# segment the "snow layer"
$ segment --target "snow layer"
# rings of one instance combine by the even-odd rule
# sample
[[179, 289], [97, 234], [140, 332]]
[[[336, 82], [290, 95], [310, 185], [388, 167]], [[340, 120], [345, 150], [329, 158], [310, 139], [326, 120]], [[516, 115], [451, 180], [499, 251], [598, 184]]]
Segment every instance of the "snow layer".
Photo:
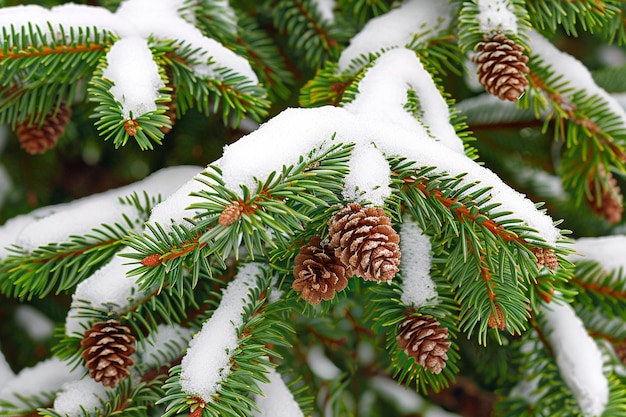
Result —
[[449, 27], [451, 16], [451, 7], [447, 1], [437, 0], [405, 0], [399, 7], [369, 21], [359, 33], [351, 39], [350, 44], [342, 53], [338, 62], [340, 72], [349, 71], [354, 60], [372, 53], [377, 53], [384, 49], [401, 48], [413, 42], [416, 35], [423, 35], [428, 32], [428, 36], [435, 36], [443, 29]]
[[15, 375], [5, 358], [4, 354], [0, 350], [0, 393], [3, 388], [6, 385], [15, 377]]
[[160, 366], [165, 363], [170, 363], [182, 355], [182, 354], [187, 347], [188, 343], [192, 336], [193, 330], [189, 328], [184, 328], [179, 325], [172, 325], [160, 324], [157, 328], [156, 332], [152, 332], [145, 345], [139, 347], [137, 352], [141, 357], [140, 365], [147, 368]]
[[106, 392], [107, 390], [103, 385], [90, 378], [83, 378], [83, 379], [69, 382], [64, 384], [54, 400], [53, 409], [60, 414], [69, 417], [80, 417], [84, 416], [83, 410], [90, 411], [100, 409], [107, 400]]
[[[590, 96], [596, 96], [600, 98], [607, 104], [610, 111], [621, 119], [622, 129], [626, 129], [626, 112], [617, 100], [606, 92], [605, 90], [596, 85], [589, 70], [579, 61], [570, 55], [557, 49], [552, 43], [541, 35], [533, 31], [529, 31], [527, 34], [530, 40], [528, 45], [532, 52], [532, 54], [537, 56], [542, 60], [544, 65], [549, 67], [556, 77], [558, 75], [560, 83], [567, 82], [569, 86], [578, 90], [584, 90]], [[598, 120], [594, 120], [592, 115], [591, 120], [598, 123]]]
[[127, 277], [127, 273], [137, 266], [130, 263], [128, 258], [123, 258], [122, 254], [134, 252], [129, 248], [125, 248], [116, 255], [109, 263], [105, 265], [88, 278], [78, 284], [72, 298], [72, 304], [66, 319], [66, 334], [71, 335], [78, 333], [82, 335], [88, 327], [89, 320], [79, 315], [81, 308], [85, 305], [85, 301], [89, 302], [89, 307], [105, 311], [113, 311], [121, 313], [132, 303], [138, 290], [138, 285], [135, 279]]
[[54, 322], [49, 318], [38, 310], [31, 306], [26, 304], [22, 304], [15, 309], [15, 320], [17, 325], [26, 331], [29, 336], [34, 340], [40, 342], [44, 341], [52, 337], [54, 330]]
[[[215, 69], [228, 68], [242, 75], [254, 84], [258, 84], [258, 79], [247, 60], [210, 38], [205, 37], [199, 29], [184, 18], [189, 16], [186, 11], [181, 9], [187, 2], [183, 0], [125, 0], [114, 14], [102, 7], [72, 4], [66, 4], [49, 9], [34, 5], [9, 7], [0, 9], [0, 27], [9, 29], [12, 25], [19, 33], [19, 27], [38, 26], [47, 39], [60, 38], [61, 26], [67, 35], [73, 29], [90, 27], [108, 31], [119, 37], [123, 46], [114, 46], [107, 55], [108, 65], [116, 75], [113, 79], [117, 84], [111, 91], [117, 101], [124, 104], [124, 112], [127, 116], [131, 111], [135, 119], [145, 112], [156, 109], [154, 101], [162, 84], [156, 81], [154, 68], [147, 62], [151, 53], [148, 43], [149, 39], [160, 40], [171, 40], [182, 43], [191, 48], [192, 68], [199, 77], [212, 77], [221, 78]], [[224, 11], [223, 16], [235, 20], [234, 12], [225, 1], [221, 1]], [[146, 80], [140, 79], [147, 74], [151, 75]], [[0, 41], [5, 41], [0, 30]], [[123, 53], [115, 51], [123, 48]], [[138, 80], [139, 85], [133, 84]]]
[[[45, 406], [46, 397], [41, 394], [57, 392], [64, 383], [80, 379], [83, 373], [83, 369], [74, 369], [73, 371], [71, 366], [57, 358], [53, 358], [42, 361], [33, 367], [23, 369], [18, 375], [3, 386], [0, 390], [0, 403], [5, 402], [19, 406], [23, 404], [19, 397], [26, 397], [24, 398], [39, 396], [42, 400], [41, 406]], [[0, 412], [7, 410], [0, 405]]]
[[333, 10], [336, 4], [336, 0], [314, 0], [312, 2], [319, 13], [321, 14], [322, 20], [332, 24], [335, 20]]
[[[255, 178], [264, 179], [273, 171], [285, 165], [297, 164], [300, 155], [307, 155], [311, 149], [327, 149], [335, 143], [354, 143], [374, 147], [385, 156], [401, 155], [416, 162], [416, 167], [429, 166], [437, 167], [435, 172], [455, 174], [465, 173], [464, 182], [480, 182], [480, 187], [492, 187], [490, 203], [501, 203], [497, 210], [514, 212], [502, 218], [516, 217], [538, 231], [548, 244], [554, 244], [560, 237], [560, 233], [549, 216], [538, 211], [530, 200], [505, 184], [492, 172], [476, 163], [464, 155], [456, 152], [418, 131], [412, 131], [369, 115], [367, 117], [353, 114], [346, 109], [326, 106], [312, 109], [287, 109], [253, 132], [227, 147], [219, 164], [223, 173], [223, 179], [227, 187], [237, 192], [241, 183], [254, 190], [256, 184]], [[366, 184], [345, 183], [345, 190], [358, 189], [366, 193], [370, 192]], [[381, 176], [377, 184], [387, 184], [388, 176]]]
[[424, 235], [418, 224], [406, 216], [401, 225], [400, 234], [400, 247], [402, 255], [401, 263], [402, 277], [402, 294], [401, 301], [408, 306], [413, 306], [418, 308], [427, 305], [431, 305], [436, 303], [438, 294], [436, 290], [436, 285], [430, 277], [430, 269], [432, 261], [431, 252], [431, 243], [429, 237]]
[[230, 360], [239, 344], [237, 331], [243, 324], [243, 310], [248, 301], [249, 292], [257, 286], [258, 276], [262, 274], [262, 265], [257, 263], [249, 263], [240, 268], [235, 277], [228, 285], [224, 291], [220, 304], [209, 320], [205, 322], [202, 328], [191, 341], [186, 355], [182, 358], [180, 380], [182, 390], [189, 394], [198, 396], [207, 402], [212, 401], [213, 395], [217, 393], [223, 380], [227, 378], [232, 364]]
[[517, 22], [517, 18], [513, 11], [514, 6], [510, 0], [477, 0], [477, 4], [479, 9], [478, 19], [480, 23], [481, 32], [490, 33], [499, 31], [511, 33], [518, 33]]
[[[429, 134], [436, 140], [458, 153], [464, 153], [463, 142], [457, 135], [450, 121], [450, 110], [430, 74], [426, 71], [414, 52], [406, 49], [398, 49], [387, 52], [377, 59], [373, 67], [368, 70], [359, 85], [359, 92], [355, 100], [343, 106], [351, 112], [366, 117], [372, 117], [413, 130]], [[405, 110], [404, 105], [408, 102], [407, 89], [413, 90], [417, 94], [420, 105], [419, 121]]]
[[[0, 259], [8, 255], [7, 247], [13, 244], [20, 246], [26, 251], [31, 251], [38, 247], [53, 243], [68, 242], [72, 235], [83, 235], [90, 233], [92, 229], [103, 224], [125, 223], [123, 216], [127, 215], [130, 219], [136, 219], [138, 215], [135, 206], [120, 203], [119, 199], [137, 192], [140, 197], [145, 190], [152, 198], [160, 194], [165, 197], [180, 187], [180, 185], [200, 171], [201, 167], [187, 166], [179, 166], [160, 170], [142, 180], [129, 185], [79, 199], [69, 203], [46, 207], [11, 219], [4, 225], [0, 227]], [[142, 229], [143, 224], [136, 224], [138, 232]]]
[[307, 357], [307, 362], [313, 373], [318, 377], [325, 380], [333, 380], [339, 377], [342, 371], [325, 355], [322, 345], [315, 345], [308, 350]]
[[146, 39], [134, 36], [121, 39], [114, 44], [106, 54], [108, 65], [103, 72], [102, 76], [114, 83], [110, 91], [122, 106], [124, 117], [133, 119], [140, 115], [157, 110], [156, 101], [159, 95], [159, 90], [165, 86], [159, 74], [158, 67], [154, 60]]
[[589, 260], [597, 262], [603, 266], [605, 270], [614, 271], [621, 270], [626, 273], [626, 236], [622, 235], [615, 236], [611, 236], [587, 238], [580, 238], [575, 241], [573, 249], [576, 251], [576, 255], [572, 257], [572, 261], [576, 261]]
[[582, 322], [570, 305], [564, 304], [560, 305], [552, 303], [543, 309], [545, 315], [547, 327], [546, 332], [554, 351], [561, 375], [563, 379], [574, 395], [582, 412], [585, 417], [599, 417], [603, 412], [608, 401], [609, 392], [608, 381], [602, 370], [603, 366], [602, 355], [597, 345], [589, 335]]
[[257, 417], [297, 417], [304, 416], [304, 414], [295, 400], [293, 395], [285, 383], [280, 375], [275, 369], [270, 368], [267, 375], [270, 383], [260, 383], [259, 387], [263, 395], [255, 395], [255, 401], [260, 411], [252, 414]]

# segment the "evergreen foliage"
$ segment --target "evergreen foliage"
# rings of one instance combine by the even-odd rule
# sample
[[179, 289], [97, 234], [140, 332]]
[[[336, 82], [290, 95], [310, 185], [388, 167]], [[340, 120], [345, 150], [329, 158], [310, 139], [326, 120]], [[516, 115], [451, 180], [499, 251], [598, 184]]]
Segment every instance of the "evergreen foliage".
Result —
[[[0, 142], [0, 416], [331, 416], [438, 416], [445, 410], [459, 416], [557, 416], [606, 417], [626, 414], [626, 244], [622, 216], [626, 147], [624, 3], [619, 1], [461, 0], [161, 0], [103, 0], [72, 3], [52, 0], [21, 7], [21, 1], [3, 1], [0, 16], [0, 120], [6, 135]], [[502, 33], [528, 57], [527, 91], [514, 103], [483, 93], [472, 59], [481, 44]], [[88, 378], [81, 343], [90, 328], [113, 319], [132, 333], [130, 376], [107, 388]], [[398, 273], [387, 283], [352, 277], [333, 298], [312, 306], [294, 284], [294, 264], [304, 264], [300, 278], [314, 292], [330, 277], [320, 265], [298, 254], [314, 237], [325, 262], [340, 272], [383, 269], [394, 241], [380, 226], [388, 221], [400, 237]], [[21, 126], [39, 127], [62, 105], [74, 108], [73, 118], [55, 148], [37, 156], [26, 155], [12, 131]], [[431, 333], [414, 331], [420, 350], [446, 360], [444, 368], [429, 367], [406, 338], [398, 340], [401, 323], [427, 317], [447, 339], [444, 344], [428, 344]], [[334, 216], [350, 203], [379, 208], [378, 216], [361, 215], [356, 233]], [[496, 67], [488, 84], [503, 82]], [[56, 328], [38, 338], [36, 328]], [[608, 62], [612, 52], [621, 62]]]

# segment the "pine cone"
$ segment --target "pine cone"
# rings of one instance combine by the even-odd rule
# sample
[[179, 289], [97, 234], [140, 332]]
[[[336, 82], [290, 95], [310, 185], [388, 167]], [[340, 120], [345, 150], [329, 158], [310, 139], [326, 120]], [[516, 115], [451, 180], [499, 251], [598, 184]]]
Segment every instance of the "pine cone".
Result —
[[67, 125], [71, 118], [72, 109], [62, 102], [55, 114], [55, 108], [46, 115], [42, 125], [40, 127], [31, 123], [29, 118], [16, 126], [16, 134], [20, 142], [22, 148], [31, 155], [43, 153], [55, 146], [58, 140], [63, 134]]
[[345, 272], [345, 268], [335, 257], [333, 249], [329, 247], [322, 248], [321, 244], [321, 240], [319, 236], [313, 236], [307, 244], [301, 247], [299, 254], [295, 258], [294, 276], [296, 278], [291, 287], [296, 291], [301, 292], [301, 297], [311, 304], [315, 305], [319, 304], [321, 300], [329, 300], [333, 298], [336, 291], [342, 291], [347, 285], [347, 280]]
[[370, 207], [362, 207], [358, 204], [354, 203], [348, 205], [331, 218], [328, 225], [329, 229], [330, 245], [335, 249], [335, 255], [346, 267], [346, 272], [348, 276], [356, 275], [366, 280], [385, 281], [391, 280], [398, 271], [398, 266], [400, 262], [399, 236], [393, 228], [390, 218], [385, 214], [382, 208]]
[[235, 223], [240, 217], [242, 212], [242, 207], [238, 204], [233, 204], [224, 208], [218, 219], [219, 224], [225, 227], [229, 226]]
[[524, 48], [517, 44], [502, 33], [498, 33], [493, 37], [482, 42], [477, 45], [477, 53], [472, 60], [478, 64], [477, 72], [480, 84], [484, 86], [487, 92], [503, 100], [516, 101], [522, 96], [528, 85], [526, 76], [529, 72], [527, 65], [528, 57], [524, 55]]
[[534, 254], [536, 258], [536, 262], [539, 267], [546, 266], [548, 269], [553, 270], [557, 269], [559, 267], [558, 260], [552, 249], [539, 247], [533, 247], [529, 250]]
[[440, 323], [433, 317], [424, 315], [425, 316], [413, 316], [406, 319], [399, 325], [397, 339], [399, 348], [404, 350], [411, 357], [415, 358], [420, 365], [434, 374], [439, 374], [446, 367], [447, 353], [450, 346], [448, 339], [448, 328], [440, 327]]
[[606, 176], [610, 188], [601, 190], [599, 196], [596, 187], [596, 183], [591, 175], [588, 181], [589, 191], [589, 195], [586, 195], [586, 200], [593, 212], [602, 217], [607, 221], [614, 224], [621, 222], [623, 210], [623, 204], [622, 206], [623, 197], [617, 181], [610, 172], [607, 173], [601, 165], [599, 168], [599, 175]]
[[113, 387], [130, 374], [128, 367], [133, 365], [135, 361], [129, 356], [135, 352], [135, 338], [131, 335], [128, 327], [120, 325], [119, 321], [111, 319], [105, 322], [98, 322], [89, 330], [85, 332], [85, 336], [81, 343], [83, 349], [82, 356], [86, 363], [85, 365], [89, 371], [89, 375], [97, 382], [101, 382], [104, 386]]

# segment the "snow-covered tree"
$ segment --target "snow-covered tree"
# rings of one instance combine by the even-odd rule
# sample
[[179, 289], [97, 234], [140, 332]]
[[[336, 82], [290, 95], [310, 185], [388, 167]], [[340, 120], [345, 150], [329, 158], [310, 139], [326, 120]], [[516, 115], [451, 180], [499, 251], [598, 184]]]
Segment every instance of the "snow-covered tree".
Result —
[[97, 0], [81, 4], [50, 0], [38, 5], [5, 4], [0, 10], [0, 125], [0, 299], [0, 415], [11, 416], [416, 416], [626, 416], [626, 252], [621, 191], [626, 165], [626, 101], [625, 6], [622, 1], [464, 0]]

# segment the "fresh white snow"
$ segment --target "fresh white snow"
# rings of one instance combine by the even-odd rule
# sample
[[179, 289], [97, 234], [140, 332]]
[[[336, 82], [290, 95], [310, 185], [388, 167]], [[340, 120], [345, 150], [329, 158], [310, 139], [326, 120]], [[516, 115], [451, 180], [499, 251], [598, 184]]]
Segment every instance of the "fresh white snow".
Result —
[[[151, 197], [155, 197], [160, 194], [165, 198], [200, 171], [201, 167], [189, 166], [179, 166], [160, 170], [152, 174], [143, 180], [112, 190], [75, 200], [69, 203], [45, 207], [11, 219], [4, 225], [0, 226], [0, 259], [10, 254], [7, 249], [12, 244], [18, 245], [28, 252], [38, 247], [53, 243], [67, 242], [73, 234], [80, 236], [90, 233], [92, 229], [105, 224], [124, 223], [123, 216], [127, 215], [130, 219], [137, 219], [137, 211], [134, 206], [120, 203], [119, 199], [137, 193], [141, 199], [144, 191]], [[141, 231], [143, 224], [136, 224], [137, 231]]]
[[[19, 407], [25, 405], [18, 397], [28, 398], [37, 396], [43, 400], [41, 406], [47, 406], [43, 402], [47, 401], [44, 394], [51, 394], [57, 392], [64, 383], [71, 381], [80, 379], [83, 373], [83, 369], [74, 369], [73, 371], [71, 366], [57, 358], [53, 358], [42, 361], [32, 367], [23, 369], [16, 376], [1, 387], [0, 392], [0, 402], [6, 402]], [[10, 410], [0, 405], [0, 412]]]
[[413, 42], [416, 35], [436, 36], [439, 32], [448, 27], [451, 17], [451, 7], [447, 1], [437, 0], [406, 0], [398, 7], [385, 14], [369, 20], [362, 30], [351, 39], [349, 46], [345, 48], [341, 55], [338, 63], [340, 72], [351, 71], [351, 65], [355, 59], [392, 48], [402, 48]]
[[193, 329], [181, 327], [180, 325], [173, 325], [159, 324], [156, 331], [151, 333], [145, 344], [138, 346], [137, 353], [141, 358], [139, 362], [143, 368], [149, 368], [161, 366], [164, 364], [170, 363], [182, 355], [186, 349], [194, 331]]
[[228, 285], [224, 291], [219, 305], [209, 320], [205, 322], [202, 328], [193, 338], [189, 344], [189, 348], [182, 360], [181, 367], [180, 382], [183, 390], [190, 395], [198, 396], [207, 402], [211, 401], [214, 394], [218, 391], [223, 380], [228, 377], [232, 364], [230, 360], [239, 344], [237, 331], [243, 324], [243, 308], [247, 304], [250, 291], [257, 287], [258, 280], [257, 276], [262, 274], [262, 265], [257, 263], [249, 263], [240, 268], [235, 277]]
[[585, 417], [598, 417], [602, 415], [608, 401], [609, 393], [608, 381], [603, 372], [603, 364], [602, 355], [596, 343], [589, 335], [581, 320], [570, 305], [551, 303], [542, 309], [545, 316], [547, 328], [546, 333], [553, 349], [562, 378], [575, 397], [582, 412]]
[[605, 270], [612, 272], [621, 270], [626, 273], [626, 236], [622, 235], [615, 235], [613, 236], [579, 238], [575, 240], [573, 248], [576, 252], [574, 256], [570, 260], [575, 261], [588, 260], [597, 262], [602, 265]]
[[508, 0], [477, 0], [477, 5], [479, 9], [478, 18], [482, 32], [487, 33], [491, 33], [500, 31], [510, 33], [518, 33], [517, 18], [513, 10], [514, 6], [512, 1]]
[[[114, 75], [108, 74], [117, 85], [110, 90], [116, 100], [123, 104], [123, 111], [127, 117], [132, 111], [134, 119], [156, 108], [155, 100], [162, 85], [160, 77], [157, 82], [154, 61], [151, 67], [148, 61], [151, 54], [149, 40], [172, 40], [190, 47], [194, 51], [191, 55], [192, 61], [190, 66], [200, 78], [214, 77], [221, 80], [220, 74], [216, 70], [220, 68], [228, 68], [245, 77], [253, 84], [258, 84], [258, 79], [247, 60], [214, 40], [203, 35], [201, 31], [186, 19], [189, 15], [182, 7], [187, 3], [183, 0], [125, 0], [114, 13], [102, 7], [72, 4], [66, 4], [49, 9], [36, 5], [7, 7], [0, 10], [0, 27], [9, 28], [13, 25], [18, 31], [21, 26], [28, 28], [29, 24], [40, 27], [46, 39], [55, 39], [60, 37], [62, 27], [67, 35], [71, 29], [86, 28], [95, 28], [113, 33], [120, 38], [107, 54], [107, 70]], [[235, 21], [234, 12], [225, 1], [221, 0], [218, 5], [223, 7], [223, 17]], [[5, 41], [0, 30], [0, 41]]]
[[339, 377], [342, 371], [326, 356], [322, 345], [315, 345], [308, 350], [307, 357], [307, 362], [313, 373], [318, 377], [325, 380], [333, 380]]
[[159, 90], [165, 86], [159, 74], [158, 67], [150, 50], [146, 39], [134, 36], [120, 39], [110, 49], [106, 54], [107, 66], [103, 72], [102, 77], [114, 83], [110, 91], [118, 100], [122, 106], [124, 117], [133, 119], [143, 114], [156, 110], [156, 101], [159, 95]]
[[434, 305], [437, 301], [437, 296], [436, 285], [430, 276], [430, 270], [432, 261], [431, 250], [431, 243], [429, 237], [424, 235], [418, 224], [405, 215], [400, 231], [400, 247], [402, 255], [401, 263], [402, 279], [402, 295], [401, 300], [406, 305], [418, 308], [427, 305]]
[[15, 321], [18, 326], [26, 331], [26, 332], [34, 341], [41, 342], [51, 338], [54, 332], [54, 322], [48, 317], [38, 310], [31, 306], [26, 304], [20, 304], [15, 311]]
[[101, 409], [107, 400], [107, 388], [90, 378], [84, 378], [80, 380], [71, 381], [64, 384], [54, 400], [53, 409], [57, 412], [68, 417], [80, 417], [84, 416], [84, 411], [92, 411]]
[[304, 414], [295, 400], [293, 395], [278, 372], [274, 368], [270, 368], [267, 374], [269, 381], [268, 383], [260, 383], [259, 387], [263, 395], [255, 395], [255, 401], [260, 411], [252, 413], [256, 417], [304, 417]]
[[334, 19], [335, 21], [333, 10], [336, 4], [336, 0], [314, 0], [312, 2], [317, 10], [321, 15], [323, 21], [330, 23], [334, 23]]

